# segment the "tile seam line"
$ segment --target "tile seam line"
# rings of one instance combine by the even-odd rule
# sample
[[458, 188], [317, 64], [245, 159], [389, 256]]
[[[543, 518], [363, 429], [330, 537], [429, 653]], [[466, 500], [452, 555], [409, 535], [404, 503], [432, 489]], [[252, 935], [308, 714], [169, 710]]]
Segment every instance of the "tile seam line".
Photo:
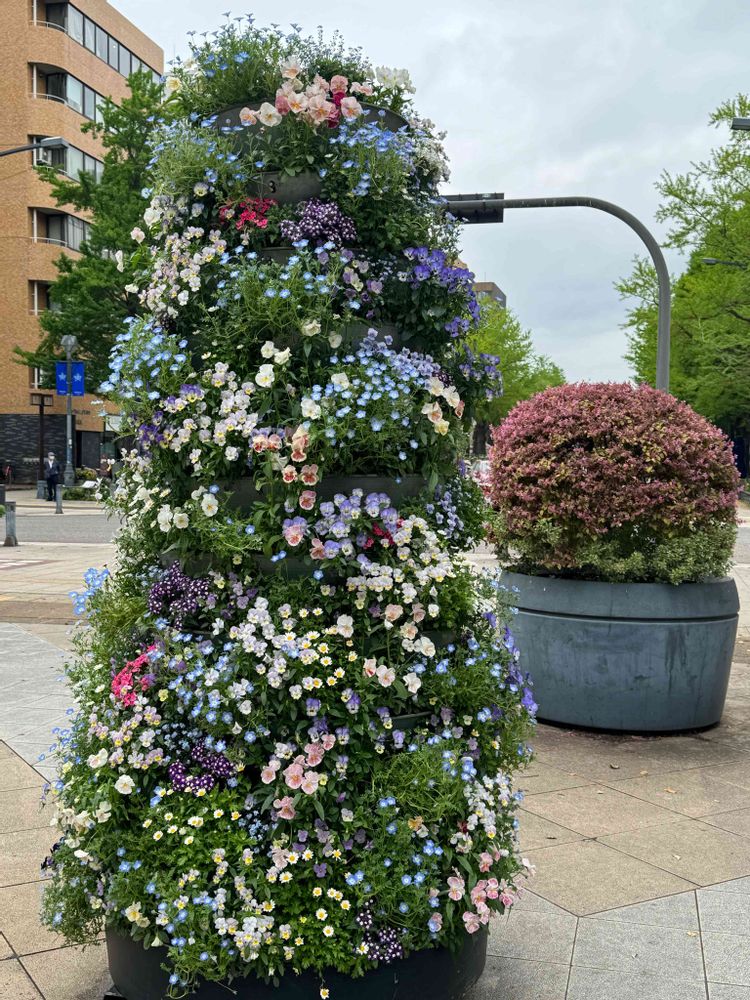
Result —
[[[606, 844], [600, 841], [596, 837], [596, 842], [601, 844], [601, 846], [610, 848], [625, 856], [642, 863], [647, 864], [656, 869], [675, 878], [679, 878], [688, 883], [692, 889], [696, 889], [705, 888], [706, 886], [690, 880], [656, 864], [652, 861], [645, 861], [641, 858], [625, 851], [620, 848], [610, 844]], [[734, 881], [738, 878], [750, 877], [750, 871], [746, 876], [738, 876], [734, 879], [727, 879], [722, 881]], [[605, 836], [620, 836], [618, 834]], [[690, 891], [688, 888], [681, 891]], [[710, 884], [722, 884], [720, 882]], [[738, 838], [742, 840], [748, 838]], [[696, 822], [694, 819], [690, 822]], [[651, 897], [655, 899], [660, 897]]]
[[565, 989], [565, 1000], [567, 1000], [569, 994], [573, 965], [573, 961], [577, 939], [578, 931], [580, 923], [580, 917], [577, 916], [573, 939], [568, 966]]
[[694, 902], [698, 924], [702, 966], [703, 966], [704, 979], [707, 997], [710, 997], [710, 992], [708, 984], [707, 971], [704, 944], [703, 931], [700, 907], [697, 895], [697, 890], [693, 890]]

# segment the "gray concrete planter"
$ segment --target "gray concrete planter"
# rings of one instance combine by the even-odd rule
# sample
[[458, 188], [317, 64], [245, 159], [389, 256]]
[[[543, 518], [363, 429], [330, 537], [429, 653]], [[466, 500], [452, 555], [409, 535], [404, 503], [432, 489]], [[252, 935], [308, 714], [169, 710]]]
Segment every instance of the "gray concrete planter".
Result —
[[667, 584], [618, 584], [532, 576], [508, 572], [503, 574], [504, 585], [517, 588], [518, 615], [512, 627], [524, 669], [531, 673], [540, 720], [594, 728], [642, 732], [668, 732], [709, 726], [719, 722], [725, 700], [738, 621], [739, 601], [735, 581], [726, 578], [674, 586]]

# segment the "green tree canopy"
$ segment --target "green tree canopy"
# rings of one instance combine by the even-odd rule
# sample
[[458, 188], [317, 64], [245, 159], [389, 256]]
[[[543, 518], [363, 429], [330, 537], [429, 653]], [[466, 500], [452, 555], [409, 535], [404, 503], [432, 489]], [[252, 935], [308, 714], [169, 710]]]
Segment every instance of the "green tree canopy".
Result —
[[[36, 351], [16, 350], [17, 360], [49, 371], [60, 350], [61, 338], [70, 333], [78, 338], [80, 356], [88, 361], [88, 385], [97, 385], [106, 378], [109, 354], [114, 338], [122, 330], [124, 318], [138, 312], [138, 300], [125, 289], [133, 280], [127, 250], [133, 246], [131, 231], [140, 224], [148, 201], [141, 192], [149, 186], [151, 150], [148, 143], [157, 115], [163, 117], [161, 85], [154, 82], [150, 73], [140, 71], [129, 78], [130, 95], [119, 105], [108, 99], [101, 106], [101, 123], [87, 122], [81, 130], [100, 136], [105, 149], [103, 172], [99, 181], [90, 173], [81, 173], [77, 179], [69, 179], [50, 166], [40, 166], [38, 170], [50, 184], [57, 204], [91, 214], [90, 238], [82, 245], [80, 258], [61, 255], [56, 262], [58, 276], [50, 289], [50, 298], [56, 308], [45, 311], [40, 318], [42, 336]], [[123, 271], [118, 270], [117, 250], [125, 250]]]
[[475, 447], [477, 451], [485, 451], [488, 427], [499, 424], [517, 403], [530, 397], [550, 386], [565, 384], [565, 376], [561, 368], [548, 357], [535, 352], [530, 331], [524, 329], [518, 319], [512, 312], [490, 299], [482, 303], [480, 324], [468, 340], [471, 351], [498, 356], [500, 360], [500, 367], [503, 377], [503, 396], [478, 406], [476, 415], [479, 431], [475, 436]]
[[[713, 150], [707, 160], [693, 164], [685, 174], [663, 174], [656, 186], [663, 200], [656, 217], [669, 224], [666, 245], [687, 253], [687, 266], [673, 285], [671, 391], [727, 431], [750, 428], [750, 138], [746, 132], [729, 132], [725, 144]], [[639, 381], [655, 384], [657, 305], [655, 273], [649, 262], [637, 257], [631, 275], [616, 285], [622, 296], [634, 300], [626, 319], [629, 347], [625, 356]], [[710, 124], [725, 129], [734, 116], [750, 116], [750, 98], [742, 95], [725, 103], [712, 114]], [[703, 263], [704, 257], [722, 262], [712, 266]]]

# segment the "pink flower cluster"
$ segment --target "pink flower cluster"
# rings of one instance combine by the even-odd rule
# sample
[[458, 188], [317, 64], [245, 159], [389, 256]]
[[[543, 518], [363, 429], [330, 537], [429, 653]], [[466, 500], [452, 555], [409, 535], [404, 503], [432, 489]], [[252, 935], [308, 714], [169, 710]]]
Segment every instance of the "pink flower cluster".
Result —
[[[273, 756], [261, 772], [261, 781], [265, 784], [271, 784], [278, 780], [280, 770], [286, 787], [295, 791], [299, 789], [307, 795], [314, 795], [320, 783], [320, 773], [313, 769], [321, 764], [326, 753], [332, 749], [337, 741], [333, 734], [324, 734], [321, 738], [306, 745], [303, 754], [298, 754], [281, 772], [282, 760], [277, 756]], [[287, 796], [274, 802], [274, 807], [278, 810], [280, 818], [291, 819], [295, 815], [290, 798]]]
[[126, 708], [135, 705], [138, 689], [143, 692], [153, 685], [154, 681], [153, 675], [149, 674], [138, 677], [136, 676], [144, 665], [150, 661], [150, 654], [156, 648], [153, 644], [146, 651], [132, 661], [128, 661], [125, 667], [114, 676], [111, 683], [111, 692]]
[[557, 569], [576, 566], [576, 548], [584, 541], [617, 532], [632, 531], [663, 537], [734, 519], [738, 478], [728, 439], [711, 423], [671, 395], [644, 385], [578, 383], [551, 388], [516, 406], [493, 434], [489, 496], [493, 506], [504, 515], [509, 537], [523, 538], [544, 521], [560, 530], [549, 563]]

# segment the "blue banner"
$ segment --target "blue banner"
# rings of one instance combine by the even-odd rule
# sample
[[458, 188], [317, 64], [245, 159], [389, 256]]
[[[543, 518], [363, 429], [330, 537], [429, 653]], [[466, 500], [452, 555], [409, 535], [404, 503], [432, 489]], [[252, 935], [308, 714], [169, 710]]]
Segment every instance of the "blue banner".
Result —
[[[85, 392], [84, 362], [77, 361], [71, 363], [72, 385], [71, 395], [76, 396], [83, 396]], [[68, 395], [67, 372], [67, 362], [59, 361], [56, 364], [56, 391], [58, 395]]]

